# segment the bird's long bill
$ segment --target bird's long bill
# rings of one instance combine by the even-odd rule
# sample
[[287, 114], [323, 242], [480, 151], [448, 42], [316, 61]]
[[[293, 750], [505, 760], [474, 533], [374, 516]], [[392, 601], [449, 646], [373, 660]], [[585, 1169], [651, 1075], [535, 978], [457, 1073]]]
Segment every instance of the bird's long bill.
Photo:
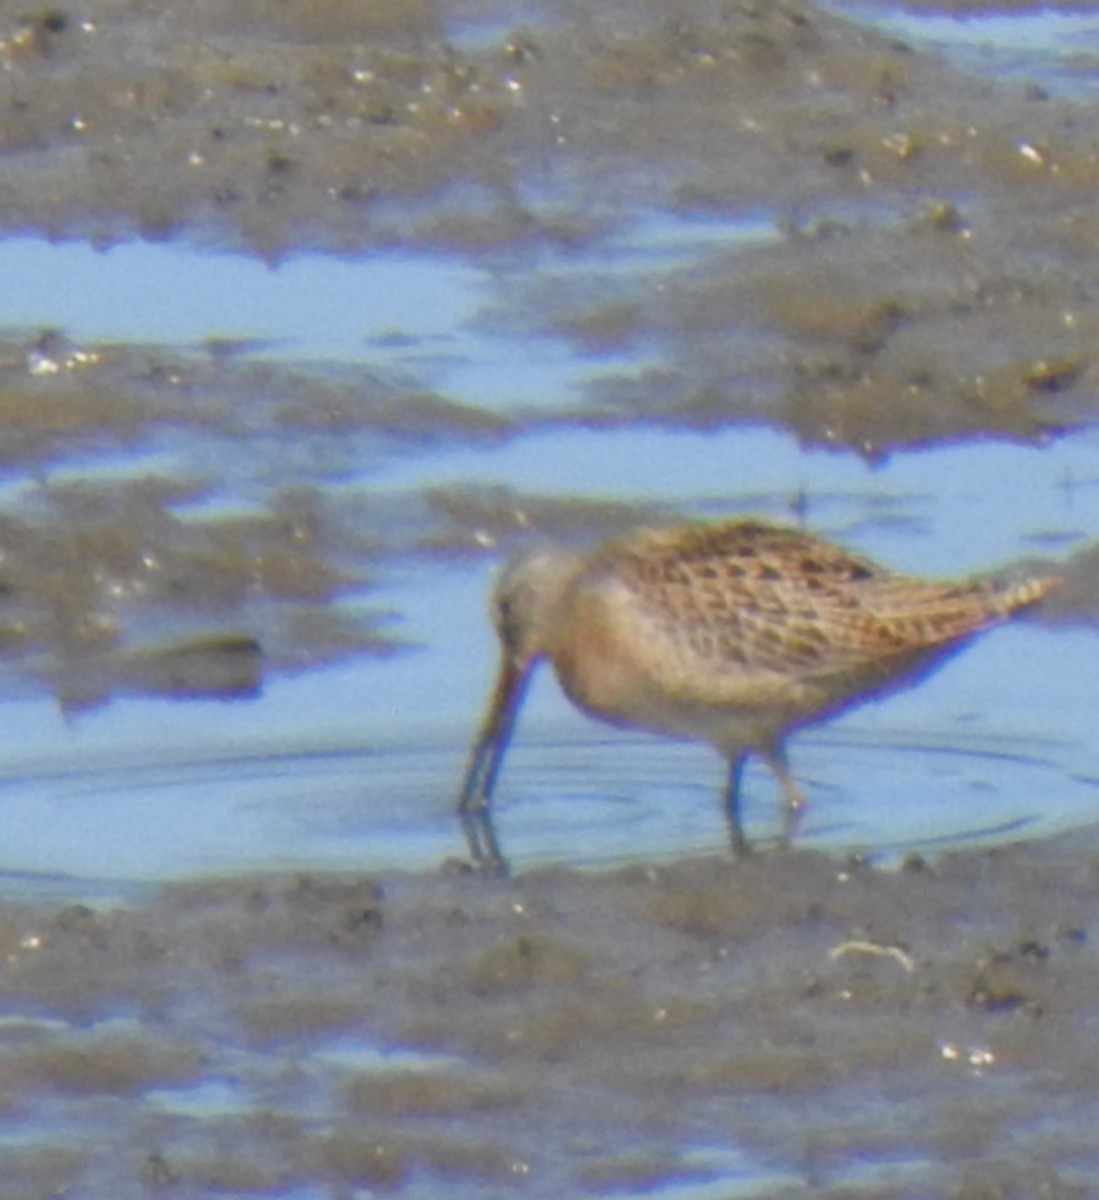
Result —
[[458, 811], [464, 815], [488, 808], [503, 757], [510, 740], [516, 717], [524, 696], [533, 665], [531, 661], [517, 663], [506, 651], [502, 656], [496, 680], [480, 731], [474, 744], [458, 799]]

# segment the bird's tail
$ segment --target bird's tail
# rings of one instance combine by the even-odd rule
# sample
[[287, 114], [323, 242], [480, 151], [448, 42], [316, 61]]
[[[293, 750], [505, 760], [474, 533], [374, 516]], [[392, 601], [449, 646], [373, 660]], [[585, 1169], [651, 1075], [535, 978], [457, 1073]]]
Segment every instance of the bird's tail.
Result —
[[1017, 582], [1003, 583], [998, 584], [995, 600], [995, 608], [1001, 615], [1006, 616], [1016, 611], [1034, 605], [1062, 582], [1058, 576], [1036, 577]]

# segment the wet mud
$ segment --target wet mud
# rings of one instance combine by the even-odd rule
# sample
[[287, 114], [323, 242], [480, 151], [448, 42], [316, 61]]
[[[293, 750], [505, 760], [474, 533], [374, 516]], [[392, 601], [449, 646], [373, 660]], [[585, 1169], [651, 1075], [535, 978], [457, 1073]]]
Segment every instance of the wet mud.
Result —
[[[426, 249], [509, 270], [478, 320], [487, 329], [557, 346], [598, 367], [580, 395], [551, 408], [478, 406], [366, 367], [304, 370], [251, 360], [248, 344], [212, 343], [206, 355], [127, 345], [76, 346], [57, 333], [9, 337], [0, 356], [0, 460], [13, 480], [44, 470], [78, 477], [8, 509], [0, 654], [20, 686], [47, 687], [76, 711], [132, 688], [171, 693], [156, 664], [132, 670], [131, 651], [189, 655], [193, 640], [254, 639], [264, 650], [259, 675], [399, 649], [401, 631], [370, 586], [394, 559], [504, 549], [534, 532], [590, 538], [605, 531], [599, 510], [563, 529], [537, 497], [432, 488], [414, 496], [340, 491], [350, 470], [465, 446], [492, 447], [562, 429], [708, 430], [762, 423], [866, 459], [991, 436], [1043, 446], [1093, 422], [1096, 391], [1093, 198], [1099, 163], [1084, 107], [1044, 89], [973, 77], [833, 12], [794, 3], [578, 8], [485, 11], [429, 5], [313, 5], [151, 9], [105, 0], [84, 7], [12, 10], [2, 31], [0, 229], [108, 244], [130, 236], [191, 238], [277, 259], [310, 246], [359, 254], [381, 246]], [[712, 248], [691, 265], [606, 273], [599, 248], [651, 218], [740, 219], [766, 212], [774, 232], [760, 244]], [[148, 460], [141, 481], [80, 483], [89, 462]], [[212, 687], [253, 691], [230, 663]], [[246, 505], [248, 517], [190, 516], [218, 507]], [[1073, 612], [1095, 611], [1095, 587], [1085, 583]], [[165, 451], [178, 455], [170, 478], [160, 479]]]
[[[404, 490], [371, 483], [388, 468], [457, 449], [495, 449], [561, 431], [706, 430], [762, 425], [867, 462], [991, 438], [1048, 447], [1095, 423], [1099, 159], [1093, 107], [1046, 84], [978, 78], [841, 14], [802, 3], [474, 5], [413, 2], [153, 5], [94, 0], [0, 13], [0, 231], [66, 240], [182, 239], [281, 261], [305, 249], [359, 255], [394, 247], [474, 262], [499, 275], [479, 326], [576, 356], [594, 368], [584, 387], [556, 406], [478, 404], [369, 366], [310, 367], [256, 358], [253, 346], [76, 345], [61, 331], [5, 330], [0, 354], [0, 689], [6, 697], [47, 694], [72, 718], [124, 696], [249, 698], [280, 678], [367, 655], [383, 665], [410, 645], [389, 585], [397, 574], [499, 555], [540, 534], [580, 542], [677, 514], [657, 498], [556, 497], [447, 476]], [[6, 903], [0, 910], [0, 1189], [4, 1197], [473, 1195], [1082, 1197], [1099, 1193], [1094, 1035], [1096, 840], [1088, 830], [1067, 839], [907, 860], [899, 870], [795, 850], [581, 871], [542, 869], [492, 881], [452, 863], [422, 874], [216, 877], [129, 896], [119, 905]], [[764, 215], [766, 237], [712, 242], [693, 262], [607, 271], [601, 254], [654, 219], [718, 225]], [[1066, 584], [1030, 619], [1091, 629], [1099, 616], [1099, 561], [1091, 541], [1042, 550]], [[984, 5], [913, 5], [970, 16]]]
[[1093, 832], [1081, 839], [907, 861], [898, 871], [801, 851], [760, 854], [737, 865], [717, 857], [599, 872], [533, 871], [513, 881], [488, 880], [454, 867], [432, 875], [234, 877], [172, 886], [138, 904], [115, 908], [4, 906], [0, 1094], [4, 1124], [23, 1129], [27, 1145], [5, 1150], [5, 1195], [439, 1195], [660, 1195], [727, 1181], [705, 1196], [1090, 1196], [1095, 1175], [1094, 921], [1099, 885]]
[[[60, 333], [9, 337], [0, 356], [0, 458], [10, 479], [45, 470], [78, 476], [8, 509], [0, 653], [18, 686], [47, 687], [75, 711], [131, 689], [171, 694], [173, 673], [159, 668], [207, 637], [206, 659], [231, 651], [210, 689], [251, 693], [260, 676], [400, 648], [400, 630], [370, 585], [396, 559], [504, 549], [534, 532], [590, 538], [606, 531], [599, 510], [563, 527], [536, 497], [434, 488], [412, 495], [333, 493], [352, 469], [462, 446], [490, 447], [564, 429], [708, 430], [762, 423], [878, 463], [892, 453], [991, 436], [1044, 445], [1093, 422], [1099, 313], [1094, 294], [1096, 149], [1080, 104], [1037, 87], [973, 77], [833, 12], [794, 3], [619, 7], [484, 12], [430, 5], [297, 5], [155, 10], [104, 0], [85, 7], [12, 10], [2, 34], [0, 229], [110, 244], [128, 236], [180, 236], [278, 258], [311, 246], [356, 253], [400, 245], [502, 266], [553, 253], [561, 265], [509, 271], [479, 319], [485, 328], [556, 345], [600, 367], [578, 397], [549, 409], [480, 407], [368, 368], [302, 370], [251, 361], [248, 344], [212, 343], [206, 355], [125, 345], [73, 346]], [[728, 219], [768, 213], [775, 231], [762, 244], [713, 249], [688, 266], [606, 273], [598, 249], [653, 216]], [[121, 456], [149, 463], [141, 480], [80, 482], [87, 464]], [[238, 678], [237, 639], [255, 639], [264, 660]], [[195, 509], [244, 504], [249, 516], [192, 518]], [[1077, 586], [1073, 613], [1095, 611], [1095, 586]], [[169, 479], [158, 478], [165, 450], [178, 455]]]

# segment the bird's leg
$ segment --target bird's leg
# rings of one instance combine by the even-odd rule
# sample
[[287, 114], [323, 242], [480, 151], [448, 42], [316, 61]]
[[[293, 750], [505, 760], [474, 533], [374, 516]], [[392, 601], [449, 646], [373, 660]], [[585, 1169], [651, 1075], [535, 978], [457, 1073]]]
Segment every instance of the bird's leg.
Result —
[[782, 790], [785, 804], [785, 815], [782, 839], [783, 845], [788, 845], [798, 830], [802, 814], [807, 806], [807, 801], [802, 790], [795, 781], [790, 771], [784, 744], [780, 741], [768, 747], [759, 748], [758, 752], [760, 756], [776, 777]]
[[746, 857], [750, 851], [750, 846], [744, 834], [741, 821], [739, 798], [741, 780], [747, 758], [746, 752], [739, 751], [729, 758], [723, 801], [733, 855], [738, 859]]

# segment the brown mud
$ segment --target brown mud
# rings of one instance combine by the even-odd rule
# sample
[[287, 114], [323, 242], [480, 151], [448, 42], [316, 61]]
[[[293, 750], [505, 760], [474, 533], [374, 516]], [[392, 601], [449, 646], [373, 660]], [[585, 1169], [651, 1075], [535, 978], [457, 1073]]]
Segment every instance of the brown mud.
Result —
[[897, 872], [805, 852], [761, 854], [739, 865], [713, 858], [595, 873], [543, 869], [506, 882], [445, 870], [436, 875], [244, 877], [171, 886], [143, 904], [113, 910], [4, 908], [0, 1093], [5, 1124], [42, 1126], [40, 1143], [5, 1152], [5, 1195], [437, 1195], [636, 1195], [730, 1179], [710, 1195], [1031, 1197], [1094, 1196], [1096, 1099], [1094, 914], [1099, 897], [1094, 835], [1069, 841], [910, 860]]
[[[909, 46], [800, 3], [529, 9], [515, 29], [508, 11], [374, 3], [313, 5], [163, 7], [96, 0], [84, 7], [10, 10], [1, 29], [0, 229], [109, 244], [128, 237], [189, 238], [278, 259], [309, 247], [357, 254], [394, 245], [513, 268], [480, 318], [486, 327], [563, 344], [596, 366], [607, 353], [644, 355], [644, 367], [598, 371], [579, 400], [549, 410], [481, 408], [365, 368], [328, 372], [249, 361], [247, 345], [211, 343], [206, 354], [127, 345], [71, 346], [59, 333], [8, 337], [0, 357], [0, 462], [11, 479], [76, 467], [77, 478], [7, 506], [0, 655], [18, 683], [44, 686], [75, 711], [133, 688], [172, 693], [157, 667], [124, 658], [135, 647], [188, 656], [197, 637], [217, 660], [223, 636], [257, 638], [274, 673], [399, 648], [401, 632], [369, 590], [387, 560], [506, 549], [511, 535], [563, 532], [536, 497], [433, 487], [416, 496], [333, 495], [329, 487], [356, 464], [534, 437], [549, 430], [651, 426], [679, 431], [768, 423], [800, 440], [881, 461], [890, 453], [994, 436], [1042, 446], [1094, 421], [1099, 313], [1094, 284], [1099, 147], [1081, 104], [1014, 83], [972, 78]], [[782, 236], [707, 253], [689, 266], [606, 276], [598, 247], [650, 216], [743, 219], [766, 212]], [[146, 453], [184, 442], [191, 452], [174, 477], [86, 483], [78, 475], [87, 460]], [[252, 517], [181, 519], [182, 507], [237, 497], [246, 487]], [[1087, 564], [1081, 561], [1072, 613], [1090, 619], [1099, 603]], [[217, 688], [253, 690], [237, 660], [216, 668]], [[249, 438], [249, 475], [241, 479], [236, 438]], [[601, 511], [563, 529], [600, 532]], [[570, 268], [535, 265], [548, 253]]]

